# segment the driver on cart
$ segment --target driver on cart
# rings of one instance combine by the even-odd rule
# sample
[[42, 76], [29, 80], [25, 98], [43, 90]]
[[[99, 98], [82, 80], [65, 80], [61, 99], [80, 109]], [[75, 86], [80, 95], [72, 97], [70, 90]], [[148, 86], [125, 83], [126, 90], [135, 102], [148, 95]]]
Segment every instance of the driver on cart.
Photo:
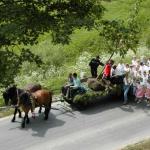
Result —
[[85, 87], [82, 85], [80, 80], [77, 75], [77, 73], [73, 73], [73, 85], [69, 87], [71, 88], [68, 89], [68, 95], [69, 99], [71, 99], [78, 93], [85, 93], [86, 91]]

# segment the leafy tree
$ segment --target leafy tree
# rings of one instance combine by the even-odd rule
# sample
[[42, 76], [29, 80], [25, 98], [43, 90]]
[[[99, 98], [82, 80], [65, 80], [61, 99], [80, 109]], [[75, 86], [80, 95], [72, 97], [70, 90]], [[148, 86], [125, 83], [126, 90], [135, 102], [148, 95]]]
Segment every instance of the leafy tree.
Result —
[[30, 52], [30, 50], [26, 49], [22, 49], [20, 55], [15, 54], [14, 52], [9, 50], [10, 49], [6, 49], [4, 52], [4, 50], [0, 50], [0, 67], [1, 71], [0, 76], [0, 87], [6, 87], [8, 85], [13, 83], [14, 82], [14, 78], [19, 71], [23, 62], [25, 61], [34, 62], [38, 65], [40, 66], [42, 63], [42, 62], [39, 56], [36, 55]]
[[0, 54], [1, 52], [0, 59], [1, 63], [0, 65], [1, 73], [0, 77], [1, 77], [0, 85], [7, 85], [13, 82], [13, 79], [19, 71], [20, 68], [23, 61], [27, 61], [39, 63], [41, 61], [38, 56], [36, 56], [28, 50], [22, 49], [20, 55], [15, 54], [12, 50], [12, 46], [21, 45], [22, 47], [29, 44], [32, 45], [38, 43], [38, 37], [42, 34], [47, 32], [52, 34], [54, 44], [57, 43], [68, 44], [70, 39], [69, 36], [73, 32], [75, 28], [79, 28], [84, 27], [88, 29], [92, 29], [96, 20], [100, 18], [102, 14], [104, 9], [100, 3], [100, 0], [0, 0], [0, 49], [1, 47]]
[[1, 42], [0, 46], [6, 45], [19, 44], [35, 44], [37, 41], [39, 35], [51, 31], [54, 42], [58, 43], [62, 43], [64, 44], [69, 42], [69, 36], [75, 28], [79, 28], [84, 26], [89, 29], [93, 27], [95, 20], [100, 18], [104, 9], [100, 3], [100, 0], [0, 0], [0, 38]]
[[[130, 16], [127, 22], [126, 22], [123, 20], [103, 20], [99, 23], [97, 23], [97, 26], [96, 26], [99, 31], [100, 28], [100, 36], [103, 37], [106, 47], [106, 52], [110, 53], [111, 55], [109, 59], [109, 60], [114, 56], [112, 55], [117, 54], [119, 53], [121, 57], [124, 57], [130, 49], [131, 50], [135, 52], [136, 52], [137, 48], [139, 43], [141, 30], [138, 22], [137, 19], [139, 13], [140, 7], [142, 0], [137, 0], [133, 11], [130, 15]], [[99, 79], [101, 75], [103, 71], [103, 69], [99, 77]]]

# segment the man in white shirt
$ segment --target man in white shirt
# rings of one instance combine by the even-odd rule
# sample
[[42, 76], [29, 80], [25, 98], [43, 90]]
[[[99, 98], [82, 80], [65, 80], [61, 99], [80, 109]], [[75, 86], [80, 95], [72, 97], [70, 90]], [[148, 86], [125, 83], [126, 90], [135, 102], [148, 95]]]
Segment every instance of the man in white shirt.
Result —
[[111, 77], [111, 83], [114, 84], [122, 84], [123, 83], [124, 71], [124, 66], [122, 64], [118, 64], [118, 66], [114, 65], [111, 70], [111, 74], [110, 79]]
[[125, 65], [120, 63], [117, 65], [117, 73], [115, 74], [120, 75], [124, 75], [125, 73]]

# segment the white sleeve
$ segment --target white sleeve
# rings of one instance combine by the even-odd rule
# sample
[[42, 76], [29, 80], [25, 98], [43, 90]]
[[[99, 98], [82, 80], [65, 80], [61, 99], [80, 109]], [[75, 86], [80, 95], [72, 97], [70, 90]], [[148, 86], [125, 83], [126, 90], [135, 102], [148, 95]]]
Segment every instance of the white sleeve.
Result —
[[110, 75], [112, 78], [113, 74], [114, 69], [112, 67], [111, 70]]
[[123, 80], [124, 84], [127, 85], [127, 83], [126, 76]]

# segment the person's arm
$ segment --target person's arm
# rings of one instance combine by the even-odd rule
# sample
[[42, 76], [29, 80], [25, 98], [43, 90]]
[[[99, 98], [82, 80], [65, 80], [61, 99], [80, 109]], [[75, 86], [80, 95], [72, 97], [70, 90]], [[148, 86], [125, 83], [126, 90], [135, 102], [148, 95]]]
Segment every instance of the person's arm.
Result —
[[76, 79], [74, 82], [74, 84], [75, 85], [71, 86], [71, 88], [76, 89], [81, 86], [81, 84], [80, 79]]
[[74, 89], [77, 88], [77, 84], [76, 80], [74, 80], [74, 84], [69, 87], [72, 88]]
[[115, 71], [113, 70], [115, 69], [111, 68], [110, 77], [113, 77], [114, 76], [113, 72]]
[[128, 83], [127, 84], [127, 79], [126, 76], [123, 80], [123, 82], [126, 86]]
[[100, 62], [99, 65], [104, 66], [104, 63]]
[[99, 65], [104, 66], [104, 65], [100, 60], [98, 61]]
[[89, 64], [90, 68], [92, 66], [94, 61], [95, 61], [94, 57], [90, 62]]

